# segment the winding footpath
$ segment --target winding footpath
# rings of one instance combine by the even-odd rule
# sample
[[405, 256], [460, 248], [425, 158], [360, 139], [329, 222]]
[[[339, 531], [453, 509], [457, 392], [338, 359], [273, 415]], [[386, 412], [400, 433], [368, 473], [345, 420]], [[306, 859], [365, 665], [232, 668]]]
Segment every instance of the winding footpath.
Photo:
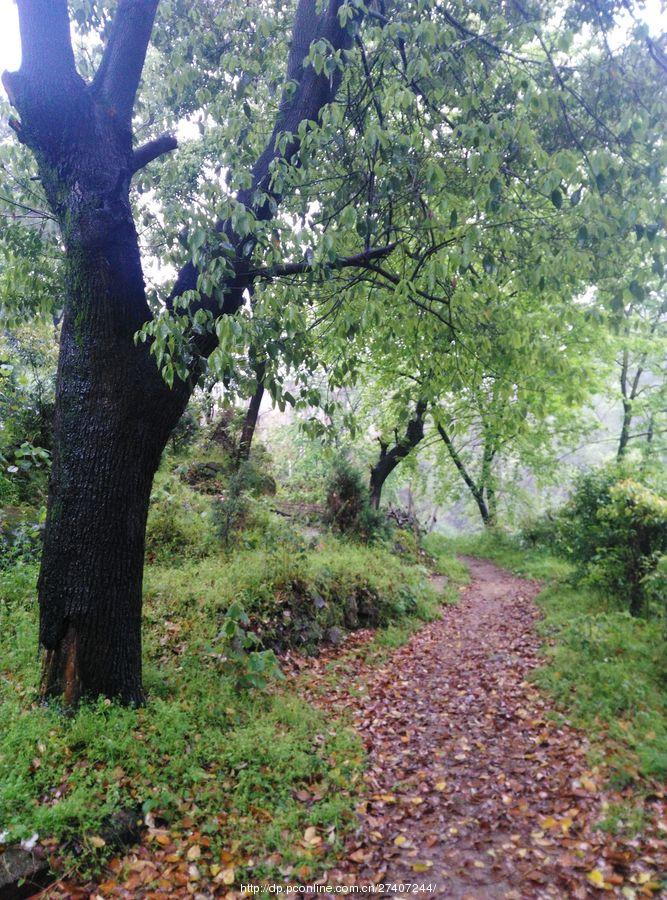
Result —
[[[349, 635], [342, 646], [315, 659], [285, 658], [298, 690], [314, 704], [350, 718], [368, 750], [369, 767], [359, 793], [359, 823], [338, 861], [318, 885], [350, 885], [361, 897], [363, 886], [390, 897], [408, 894], [457, 900], [541, 900], [603, 896], [636, 899], [660, 896], [667, 870], [667, 813], [664, 790], [658, 785], [643, 798], [644, 828], [640, 838], [614, 836], [596, 827], [608, 806], [631, 798], [605, 790], [606, 773], [591, 766], [586, 737], [563, 721], [530, 681], [531, 672], [542, 663], [540, 638], [536, 630], [538, 584], [514, 576], [487, 561], [466, 559], [472, 579], [455, 606], [445, 607], [441, 618], [423, 627], [379, 665], [368, 662], [369, 630]], [[241, 897], [237, 887], [224, 885], [224, 871], [212, 880], [202, 877], [195, 888], [185, 884], [191, 852], [144, 843], [119, 862], [113, 883], [74, 890], [60, 883], [43, 894], [50, 898], [180, 898]], [[434, 576], [434, 586], [442, 588], [442, 579]], [[142, 887], [160, 876], [157, 886]], [[126, 862], [132, 875], [121, 875]]]
[[583, 898], [603, 895], [629, 898], [660, 895], [660, 875], [667, 871], [667, 849], [663, 838], [667, 829], [664, 793], [659, 790], [645, 801], [648, 825], [641, 839], [616, 838], [594, 827], [604, 814], [604, 804], [620, 799], [603, 793], [603, 774], [589, 768], [587, 739], [554, 715], [547, 701], [527, 679], [540, 663], [541, 640], [535, 629], [537, 584], [514, 576], [487, 561], [466, 559], [472, 579], [457, 605], [445, 609], [443, 617], [420, 630], [381, 667], [358, 673], [366, 690], [337, 690], [316, 702], [353, 709], [354, 722], [365, 743], [370, 758], [365, 797], [359, 808], [361, 824], [342, 867], [329, 875], [332, 882], [354, 884], [382, 882], [395, 897], [395, 886], [413, 885], [413, 891], [450, 900], [522, 900], [530, 898]]

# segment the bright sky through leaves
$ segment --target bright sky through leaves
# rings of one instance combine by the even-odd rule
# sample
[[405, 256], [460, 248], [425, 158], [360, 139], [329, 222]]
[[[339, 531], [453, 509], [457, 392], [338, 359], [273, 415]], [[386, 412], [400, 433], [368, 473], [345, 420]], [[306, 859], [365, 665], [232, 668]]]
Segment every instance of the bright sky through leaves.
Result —
[[[20, 63], [20, 48], [17, 13], [15, 0], [0, 0], [0, 71], [17, 69]], [[652, 32], [657, 34], [666, 27], [665, 16], [661, 10], [663, 6], [662, 0], [648, 0], [642, 17], [650, 26]], [[0, 84], [0, 95], [5, 96], [4, 89]]]

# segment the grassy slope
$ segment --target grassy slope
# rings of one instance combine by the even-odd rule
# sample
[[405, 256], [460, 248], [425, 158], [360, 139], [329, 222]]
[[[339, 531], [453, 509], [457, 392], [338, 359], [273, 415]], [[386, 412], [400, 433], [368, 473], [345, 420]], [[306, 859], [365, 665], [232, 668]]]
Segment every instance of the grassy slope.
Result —
[[[333, 616], [350, 595], [361, 590], [376, 599], [383, 624], [408, 631], [417, 620], [431, 617], [438, 606], [422, 568], [404, 563], [382, 547], [366, 548], [327, 536], [317, 548], [250, 549], [147, 567], [145, 617], [145, 681], [150, 700], [144, 709], [128, 710], [104, 701], [83, 705], [71, 719], [36, 703], [38, 672], [34, 566], [17, 566], [0, 574], [0, 833], [8, 831], [7, 841], [35, 833], [64, 840], [95, 832], [112, 811], [132, 805], [157, 812], [175, 826], [185, 817], [210, 837], [214, 850], [240, 846], [238, 854], [262, 858], [280, 849], [283, 863], [312, 864], [300, 841], [306, 827], [316, 825], [342, 834], [352, 821], [354, 787], [363, 767], [363, 750], [352, 732], [322, 715], [278, 684], [266, 694], [238, 693], [229, 677], [220, 670], [215, 640], [227, 606], [238, 599], [255, 618], [267, 617], [285, 609], [292, 584], [323, 598]], [[296, 790], [315, 785], [322, 799], [308, 807], [295, 797]], [[92, 865], [106, 850], [87, 846], [80, 864]], [[397, 640], [397, 632], [388, 632], [389, 644]]]
[[453, 540], [437, 538], [444, 553], [458, 552], [488, 558], [518, 574], [545, 581], [545, 588], [537, 599], [544, 616], [540, 627], [547, 641], [548, 663], [536, 675], [537, 680], [558, 702], [573, 721], [597, 739], [598, 752], [610, 767], [615, 781], [622, 784], [641, 776], [663, 778], [667, 775], [667, 656], [663, 622], [630, 617], [614, 599], [572, 581], [572, 569], [568, 562], [545, 551], [526, 549], [516, 542], [498, 535], [482, 535]]

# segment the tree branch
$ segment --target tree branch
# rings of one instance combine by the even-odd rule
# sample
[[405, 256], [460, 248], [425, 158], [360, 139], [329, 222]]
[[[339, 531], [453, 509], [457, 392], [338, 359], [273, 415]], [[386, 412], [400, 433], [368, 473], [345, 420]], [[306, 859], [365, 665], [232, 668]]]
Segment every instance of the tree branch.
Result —
[[370, 261], [389, 255], [397, 245], [397, 241], [383, 247], [375, 248], [346, 257], [341, 257], [322, 266], [306, 261], [285, 264], [255, 269], [251, 269], [248, 273], [250, 277], [268, 279], [303, 274], [316, 271], [320, 268], [339, 269], [350, 267], [365, 268]]
[[[286, 81], [291, 88], [284, 91], [280, 106], [271, 135], [264, 150], [252, 168], [251, 187], [238, 192], [237, 199], [259, 219], [266, 221], [275, 215], [280, 196], [276, 191], [271, 191], [270, 165], [277, 157], [292, 161], [300, 148], [298, 129], [301, 121], [317, 121], [323, 108], [334, 99], [342, 77], [339, 71], [330, 77], [323, 73], [317, 74], [312, 66], [304, 67], [303, 62], [314, 40], [323, 39], [329, 41], [335, 51], [350, 48], [352, 41], [350, 30], [339, 27], [338, 12], [343, 0], [330, 0], [321, 15], [317, 11], [317, 0], [299, 0], [292, 33], [292, 40], [287, 64]], [[235, 275], [227, 285], [222, 305], [214, 298], [202, 298], [196, 308], [208, 309], [215, 314], [234, 314], [242, 305], [245, 292], [251, 285], [253, 280], [249, 273], [249, 259], [254, 249], [254, 240], [248, 239], [240, 240], [234, 232], [230, 221], [219, 221], [216, 226], [217, 232], [226, 234], [229, 240], [236, 248]], [[196, 290], [199, 273], [197, 267], [190, 261], [181, 268], [168, 303], [173, 304], [174, 299], [189, 290]], [[276, 147], [277, 137], [283, 133], [289, 133], [292, 137], [281, 154]], [[202, 349], [205, 354], [212, 352], [216, 342], [208, 339]], [[257, 199], [257, 193], [267, 195], [265, 199]]]
[[93, 91], [104, 100], [110, 109], [114, 111], [123, 125], [130, 127], [132, 112], [149, 42], [155, 16], [159, 0], [120, 0], [114, 20], [110, 36], [92, 86]]
[[[248, 190], [239, 192], [239, 200], [249, 207], [254, 207], [255, 215], [262, 220], [273, 216], [270, 203], [264, 202], [257, 208], [252, 197], [258, 189], [267, 193], [278, 203], [280, 197], [270, 190], [271, 184], [270, 167], [273, 160], [279, 157], [290, 160], [299, 152], [298, 126], [303, 121], [318, 121], [321, 109], [335, 98], [343, 74], [337, 68], [333, 75], [317, 74], [312, 66], [304, 67], [304, 61], [314, 40], [327, 40], [335, 50], [348, 49], [352, 46], [352, 37], [349, 30], [340, 26], [338, 15], [342, 0], [329, 0], [323, 12], [317, 15], [317, 0], [299, 0], [295, 16], [290, 49], [287, 62], [286, 83], [297, 88], [284, 91], [272, 133], [263, 152], [252, 168], [252, 185]], [[275, 144], [281, 133], [290, 133], [292, 138], [281, 155]]]
[[3, 80], [12, 103], [12, 83], [18, 76], [43, 89], [52, 84], [60, 85], [77, 76], [70, 34], [70, 24], [66, 0], [17, 0], [22, 54], [21, 68], [18, 73], [4, 73]]
[[647, 37], [646, 41], [650, 56], [659, 67], [665, 72], [667, 72], [667, 57], [661, 47], [655, 42]]
[[[15, 72], [3, 72], [2, 79], [11, 104], [19, 111], [24, 122], [20, 125], [14, 119], [10, 124], [23, 144], [38, 143], [45, 147], [58, 142], [65, 123], [67, 109], [71, 109], [73, 98], [78, 94], [83, 95], [84, 83], [77, 73], [70, 35], [70, 24], [66, 0], [17, 0], [22, 56], [21, 68]], [[26, 120], [31, 122], [30, 130], [26, 126]]]
[[134, 150], [132, 161], [132, 172], [135, 173], [162, 155], [166, 154], [176, 149], [178, 145], [176, 137], [168, 133], [164, 133], [155, 139], [140, 146]]

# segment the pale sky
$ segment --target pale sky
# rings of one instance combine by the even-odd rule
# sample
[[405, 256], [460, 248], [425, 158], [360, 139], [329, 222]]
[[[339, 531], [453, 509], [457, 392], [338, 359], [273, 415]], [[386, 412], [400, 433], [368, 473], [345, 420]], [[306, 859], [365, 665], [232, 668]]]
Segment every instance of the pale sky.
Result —
[[[0, 71], [17, 69], [20, 63], [20, 48], [17, 12], [14, 0], [0, 0]], [[657, 36], [667, 27], [667, 18], [664, 14], [663, 9], [664, 5], [663, 0], [647, 0], [645, 9], [640, 15], [649, 25], [652, 33]], [[0, 92], [4, 94], [4, 90], [0, 86]]]

